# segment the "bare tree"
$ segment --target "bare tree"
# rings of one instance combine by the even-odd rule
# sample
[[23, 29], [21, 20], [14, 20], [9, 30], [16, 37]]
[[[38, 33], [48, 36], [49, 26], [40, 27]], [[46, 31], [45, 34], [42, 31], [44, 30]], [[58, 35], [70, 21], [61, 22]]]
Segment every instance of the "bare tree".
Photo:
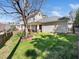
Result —
[[75, 17], [75, 12], [72, 11], [69, 13], [70, 17], [71, 21], [72, 19], [73, 24], [72, 29], [74, 35], [75, 32], [75, 25], [74, 21]]
[[2, 13], [7, 14], [16, 14], [13, 16], [18, 16], [19, 19], [21, 17], [24, 24], [24, 28], [25, 26], [24, 31], [26, 37], [27, 35], [27, 30], [26, 32], [28, 24], [29, 23], [27, 23], [29, 19], [33, 17], [39, 12], [42, 5], [44, 1], [45, 0], [2, 0], [0, 1], [1, 7], [0, 5], [0, 10], [2, 10]]

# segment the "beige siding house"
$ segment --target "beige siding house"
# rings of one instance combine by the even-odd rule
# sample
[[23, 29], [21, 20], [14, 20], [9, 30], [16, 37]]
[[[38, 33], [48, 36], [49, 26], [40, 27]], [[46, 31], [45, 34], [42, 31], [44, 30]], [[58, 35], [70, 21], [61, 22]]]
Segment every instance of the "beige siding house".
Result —
[[[72, 23], [68, 21], [64, 20], [59, 20], [60, 17], [56, 16], [48, 17], [44, 15], [40, 12], [36, 15], [36, 16], [32, 18], [28, 21], [28, 26], [29, 24], [28, 29], [29, 29], [34, 32], [39, 32], [39, 31], [43, 32], [47, 32], [58, 33], [66, 33], [71, 32], [72, 27]], [[23, 30], [24, 29], [23, 22], [22, 21], [20, 25], [18, 26], [20, 27], [17, 26], [18, 29], [19, 27], [19, 30]]]
[[39, 21], [34, 21], [29, 23], [30, 29], [33, 31], [39, 31], [46, 32], [59, 33], [68, 33], [69, 28], [68, 27], [68, 22], [65, 20], [59, 20], [59, 17], [55, 16], [46, 18], [42, 19], [37, 20]]

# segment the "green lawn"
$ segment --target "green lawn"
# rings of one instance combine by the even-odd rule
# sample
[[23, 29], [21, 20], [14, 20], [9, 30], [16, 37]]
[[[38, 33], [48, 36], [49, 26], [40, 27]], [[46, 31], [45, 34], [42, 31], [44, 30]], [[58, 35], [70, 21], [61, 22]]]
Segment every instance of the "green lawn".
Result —
[[38, 34], [34, 34], [33, 39], [34, 40], [28, 40], [21, 42], [13, 56], [12, 59], [77, 59], [77, 45], [76, 47], [77, 36], [76, 35], [72, 35], [60, 34], [59, 35], [55, 34], [43, 33], [36, 33]]

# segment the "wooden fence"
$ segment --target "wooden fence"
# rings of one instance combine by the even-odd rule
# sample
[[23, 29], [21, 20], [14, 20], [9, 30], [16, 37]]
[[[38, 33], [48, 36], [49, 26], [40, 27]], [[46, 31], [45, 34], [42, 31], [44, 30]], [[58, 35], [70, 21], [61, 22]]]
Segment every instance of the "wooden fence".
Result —
[[0, 34], [0, 48], [5, 45], [5, 43], [9, 38], [10, 40], [10, 37], [14, 34], [11, 32], [8, 32]]

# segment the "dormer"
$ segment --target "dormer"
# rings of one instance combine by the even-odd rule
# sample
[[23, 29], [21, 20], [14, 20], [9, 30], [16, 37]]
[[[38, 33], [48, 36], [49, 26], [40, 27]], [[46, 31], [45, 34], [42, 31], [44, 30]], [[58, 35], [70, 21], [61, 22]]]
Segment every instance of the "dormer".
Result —
[[37, 16], [36, 14], [34, 18], [35, 20], [36, 21], [40, 19], [43, 19], [43, 16], [41, 12], [38, 12]]

